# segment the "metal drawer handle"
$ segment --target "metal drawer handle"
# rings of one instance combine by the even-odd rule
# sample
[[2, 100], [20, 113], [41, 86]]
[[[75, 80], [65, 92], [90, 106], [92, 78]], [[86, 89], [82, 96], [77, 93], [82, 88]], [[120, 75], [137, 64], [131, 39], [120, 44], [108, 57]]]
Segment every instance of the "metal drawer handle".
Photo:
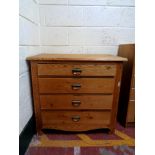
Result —
[[79, 68], [73, 68], [72, 70], [72, 74], [75, 76], [79, 76], [81, 74], [82, 70]]
[[72, 100], [72, 105], [75, 107], [79, 107], [81, 103], [81, 101], [79, 100]]
[[72, 116], [72, 121], [77, 122], [80, 120], [80, 116], [78, 115], [74, 115], [76, 116]]
[[108, 70], [111, 69], [111, 66], [106, 66], [107, 71]]
[[75, 90], [79, 90], [81, 88], [81, 84], [77, 84], [79, 83], [76, 84], [72, 84], [72, 89]]

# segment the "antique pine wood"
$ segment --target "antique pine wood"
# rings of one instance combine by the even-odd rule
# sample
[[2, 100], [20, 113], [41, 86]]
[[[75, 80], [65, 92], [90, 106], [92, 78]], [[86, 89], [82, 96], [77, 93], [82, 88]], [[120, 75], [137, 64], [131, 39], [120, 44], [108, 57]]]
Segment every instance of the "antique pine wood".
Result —
[[115, 62], [126, 61], [127, 59], [122, 57], [110, 55], [111, 54], [38, 54], [40, 55], [32, 56], [28, 57], [27, 60], [34, 60], [32, 61], [36, 60], [42, 61], [41, 60], [49, 61], [47, 60], [52, 61], [74, 61], [72, 62], [79, 61], [92, 61], [96, 62], [94, 61], [100, 62], [101, 60], [101, 62], [105, 61], [110, 62]]
[[131, 88], [130, 91], [130, 100], [135, 100], [135, 88]]
[[134, 80], [135, 81], [134, 75], [135, 73], [134, 72], [135, 68], [134, 70], [135, 67], [133, 63], [132, 79], [131, 80], [130, 93], [129, 97], [128, 108], [126, 122], [127, 122], [131, 123], [129, 124], [134, 123], [135, 119], [135, 84]]
[[42, 75], [63, 76], [73, 76], [72, 71], [73, 68], [80, 68], [82, 71], [80, 75], [81, 76], [115, 76], [116, 72], [116, 65], [104, 65], [88, 64], [83, 64], [85, 65], [77, 64], [76, 65], [70, 64], [38, 64], [38, 75]]
[[134, 77], [135, 71], [135, 45], [133, 44], [127, 44], [125, 45], [121, 45], [119, 46], [118, 55], [124, 57], [128, 59], [128, 61], [123, 63], [123, 65], [122, 84], [120, 90], [120, 96], [118, 109], [118, 113], [117, 117], [119, 122], [124, 126], [129, 126], [134, 125], [135, 111], [135, 75]]
[[[110, 118], [111, 112], [109, 111], [79, 111], [75, 110], [77, 111], [58, 111], [60, 112], [52, 111], [54, 112], [47, 111], [43, 111], [41, 112], [42, 116], [43, 127], [48, 129], [48, 128], [65, 130], [70, 131], [79, 131], [88, 130], [92, 129], [109, 127], [110, 123]], [[78, 116], [79, 116], [79, 118], [75, 118]]]
[[127, 59], [121, 57], [109, 55], [97, 55], [57, 54], [42, 54], [26, 58], [30, 62], [31, 68], [31, 74], [33, 94], [34, 106], [36, 121], [36, 126], [38, 134], [41, 134], [42, 129], [56, 129], [68, 131], [84, 131], [93, 129], [104, 128], [108, 128], [112, 132], [114, 132], [116, 120], [118, 102], [121, 79], [122, 67], [123, 61], [127, 61]]
[[[38, 78], [39, 84], [39, 92], [42, 93], [78, 93], [113, 93], [115, 80], [114, 78]], [[76, 84], [80, 84], [80, 87], [76, 88]]]
[[128, 106], [127, 119], [126, 117], [127, 122], [132, 123], [130, 122], [134, 122], [135, 118], [135, 114], [134, 116], [135, 110], [135, 100], [129, 100]]
[[68, 109], [72, 110], [81, 109], [89, 110], [98, 109], [98, 110], [100, 109], [104, 110], [105, 109], [109, 110], [112, 109], [112, 105], [113, 95], [83, 95], [79, 94], [71, 95], [72, 94], [59, 95], [53, 94], [55, 95], [40, 95], [40, 101], [41, 109], [48, 109], [63, 110]]
[[113, 99], [113, 106], [112, 104], [113, 110], [111, 114], [111, 122], [114, 122], [110, 124], [111, 133], [113, 133], [116, 125], [117, 113], [118, 105], [119, 95], [121, 82], [122, 72], [122, 65], [121, 63], [117, 63], [117, 71], [115, 79], [115, 84], [114, 91], [113, 96], [114, 94]]
[[41, 130], [40, 130], [42, 125], [41, 122], [42, 122], [41, 119], [41, 111], [40, 107], [39, 92], [38, 82], [37, 73], [38, 75], [37, 70], [37, 63], [32, 61], [31, 64], [31, 74], [32, 84], [33, 92], [34, 108], [36, 123], [36, 127], [38, 134], [41, 134]]

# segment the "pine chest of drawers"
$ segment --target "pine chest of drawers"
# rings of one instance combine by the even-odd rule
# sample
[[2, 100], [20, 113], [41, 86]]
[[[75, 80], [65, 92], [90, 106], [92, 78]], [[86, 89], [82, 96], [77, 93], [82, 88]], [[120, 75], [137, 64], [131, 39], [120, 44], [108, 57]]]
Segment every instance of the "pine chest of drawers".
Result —
[[55, 129], [69, 131], [83, 131], [102, 128], [108, 128], [112, 132], [114, 131], [116, 120], [118, 101], [121, 78], [122, 68], [123, 61], [127, 61], [127, 59], [121, 57], [109, 55], [93, 55], [63, 54], [65, 55], [57, 54], [42, 54], [26, 58], [30, 63], [33, 95], [34, 107], [36, 122], [36, 126], [38, 134], [40, 134], [42, 129]]

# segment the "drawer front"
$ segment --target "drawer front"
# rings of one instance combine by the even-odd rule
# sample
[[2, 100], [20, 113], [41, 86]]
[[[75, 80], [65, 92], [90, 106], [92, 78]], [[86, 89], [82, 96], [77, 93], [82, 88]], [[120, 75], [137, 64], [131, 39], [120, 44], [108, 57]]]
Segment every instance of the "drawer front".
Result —
[[127, 118], [127, 122], [135, 122], [135, 101], [129, 101], [128, 107]]
[[103, 65], [102, 64], [100, 65], [85, 64], [83, 65], [63, 64], [38, 64], [38, 75], [44, 75], [61, 76], [115, 76], [116, 72], [116, 65], [107, 64]]
[[109, 111], [88, 111], [90, 112], [84, 111], [43, 111], [41, 112], [42, 118], [42, 124], [43, 128], [48, 128], [64, 130], [71, 131], [81, 131], [93, 129], [108, 127], [109, 123], [110, 125], [110, 120], [111, 112]]
[[135, 100], [135, 89], [132, 89], [131, 87], [130, 94], [130, 100]]
[[63, 109], [65, 110], [70, 109], [74, 110], [75, 109], [108, 109], [112, 109], [112, 107], [113, 95], [40, 95], [40, 99], [41, 109]]
[[131, 88], [135, 88], [135, 77], [133, 76], [131, 80]]
[[40, 93], [113, 93], [115, 80], [114, 78], [39, 78], [39, 89]]

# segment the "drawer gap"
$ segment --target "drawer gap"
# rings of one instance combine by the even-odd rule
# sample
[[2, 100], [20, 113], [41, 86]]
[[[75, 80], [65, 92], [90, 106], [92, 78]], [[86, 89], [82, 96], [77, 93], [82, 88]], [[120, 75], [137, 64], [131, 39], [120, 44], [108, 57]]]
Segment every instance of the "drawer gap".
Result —
[[68, 95], [72, 94], [70, 95], [76, 95], [74, 94], [79, 95], [113, 95], [113, 93], [78, 93], [80, 94], [74, 93], [76, 94], [72, 93], [39, 93], [41, 95], [64, 95], [62, 94], [67, 95], [68, 94]]
[[106, 112], [104, 111], [109, 112], [113, 111], [110, 109], [109, 109], [41, 109], [41, 111], [52, 111], [50, 112], [55, 111], [76, 111], [76, 112], [80, 111], [78, 112], [83, 111], [83, 112], [86, 111], [101, 111]]
[[76, 76], [78, 77], [70, 76], [65, 75], [67, 76], [60, 76], [62, 75], [57, 76], [51, 75], [38, 75], [39, 78], [73, 78], [77, 79], [80, 78], [78, 79], [83, 78], [113, 78], [116, 76], [92, 76], [94, 75], [90, 76]]

